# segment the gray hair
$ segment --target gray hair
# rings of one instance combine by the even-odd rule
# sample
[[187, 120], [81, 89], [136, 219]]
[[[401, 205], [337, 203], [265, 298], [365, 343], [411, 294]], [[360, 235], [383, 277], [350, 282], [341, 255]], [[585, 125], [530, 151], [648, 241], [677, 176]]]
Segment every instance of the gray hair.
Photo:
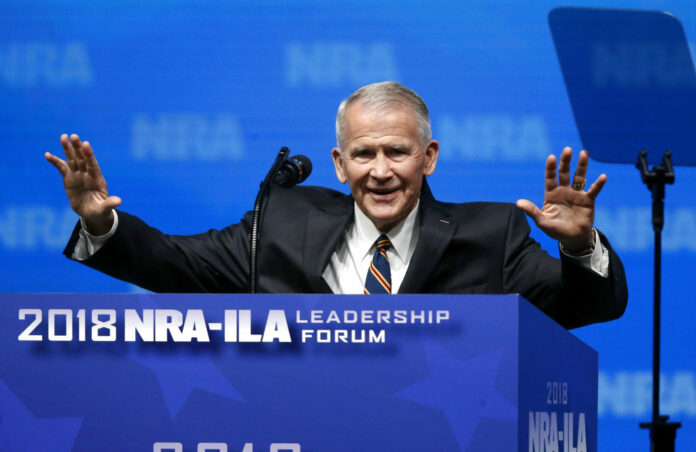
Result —
[[359, 102], [368, 109], [375, 110], [386, 110], [392, 108], [409, 108], [414, 112], [418, 125], [418, 134], [421, 140], [421, 144], [424, 148], [432, 137], [429, 114], [427, 106], [420, 96], [410, 89], [396, 82], [386, 81], [363, 86], [353, 93], [339, 105], [335, 123], [337, 144], [339, 150], [343, 152], [344, 137], [343, 132], [347, 107], [354, 103]]

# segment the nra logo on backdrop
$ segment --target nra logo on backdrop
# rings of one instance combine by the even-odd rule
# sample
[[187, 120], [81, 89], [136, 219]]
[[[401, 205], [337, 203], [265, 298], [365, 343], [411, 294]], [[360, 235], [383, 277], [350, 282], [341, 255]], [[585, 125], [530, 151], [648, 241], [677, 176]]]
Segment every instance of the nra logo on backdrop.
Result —
[[441, 144], [440, 157], [445, 160], [458, 160], [492, 162], [507, 161], [511, 162], [530, 161], [544, 161], [547, 155], [553, 152], [546, 120], [539, 114], [519, 115], [501, 114], [468, 114], [464, 115], [446, 114], [441, 116], [433, 123], [434, 135]]
[[70, 86], [91, 86], [93, 82], [93, 72], [87, 49], [84, 44], [75, 42], [64, 44], [49, 42], [10, 42], [0, 46], [0, 82], [10, 87], [23, 88], [29, 88], [41, 86], [59, 88]]
[[136, 114], [132, 119], [131, 156], [137, 160], [150, 159], [154, 160], [177, 161], [195, 160], [200, 161], [235, 161], [245, 159], [246, 153], [240, 121], [235, 115], [224, 113], [213, 115], [207, 115], [190, 112], [178, 113]]
[[[599, 384], [598, 413], [600, 417], [633, 418], [637, 419], [649, 417], [652, 407], [652, 372], [648, 370], [628, 370], [610, 373], [599, 371]], [[689, 370], [681, 370], [672, 372], [662, 372], [660, 380], [660, 403], [661, 411], [668, 413], [672, 416], [691, 417], [696, 417], [696, 373]]]
[[664, 42], [635, 42], [627, 41], [614, 43], [595, 43], [591, 50], [591, 67], [592, 81], [599, 87], [619, 86], [625, 88], [648, 88], [655, 85], [661, 88], [673, 88], [681, 85], [689, 86], [692, 79], [692, 65], [678, 47]]
[[[597, 207], [595, 217], [595, 225], [610, 238], [613, 246], [620, 251], [642, 252], [653, 249], [654, 237], [651, 219], [651, 208], [647, 206], [618, 206], [613, 208], [603, 207]], [[662, 241], [662, 249], [665, 253], [685, 251], [696, 252], [696, 210], [689, 207], [676, 207], [665, 212], [665, 223]]]
[[58, 250], [64, 247], [75, 225], [78, 216], [69, 207], [63, 208], [56, 208], [51, 206], [35, 205], [10, 206], [0, 211], [0, 247], [9, 250], [33, 251], [38, 250]]
[[293, 41], [286, 44], [285, 49], [285, 65], [286, 79], [289, 85], [294, 86], [307, 85], [318, 88], [336, 87], [343, 85], [361, 85], [384, 80], [395, 80], [399, 78], [395, 53], [391, 44], [386, 42], [378, 42], [367, 44], [340, 41], [302, 42]]

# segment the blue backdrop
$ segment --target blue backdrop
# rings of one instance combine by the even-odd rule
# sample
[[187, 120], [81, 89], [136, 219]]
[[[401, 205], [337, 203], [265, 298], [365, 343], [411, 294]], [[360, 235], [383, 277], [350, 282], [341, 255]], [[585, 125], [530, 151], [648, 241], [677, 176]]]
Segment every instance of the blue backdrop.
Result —
[[[192, 233], [236, 222], [252, 204], [258, 185], [281, 145], [311, 157], [315, 170], [308, 183], [346, 190], [335, 178], [329, 151], [334, 145], [334, 115], [339, 102], [362, 84], [389, 79], [399, 81], [418, 92], [430, 106], [434, 136], [441, 142], [440, 165], [430, 181], [435, 196], [450, 201], [542, 199], [544, 158], [568, 145], [581, 148], [547, 23], [546, 14], [559, 3], [543, 0], [479, 2], [457, 1], [405, 2], [397, 1], [310, 2], [250, 1], [241, 2], [137, 1], [3, 1], [0, 5], [0, 136], [4, 150], [0, 173], [5, 187], [0, 193], [0, 290], [15, 292], [130, 292], [138, 289], [68, 261], [60, 254], [76, 219], [66, 201], [57, 172], [42, 157], [46, 150], [62, 155], [59, 134], [76, 132], [93, 144], [112, 194], [123, 197], [123, 208], [169, 233]], [[605, 171], [610, 179], [598, 201], [596, 225], [608, 235], [626, 265], [630, 294], [628, 311], [620, 321], [576, 330], [579, 336], [600, 352], [599, 450], [636, 450], [647, 447], [647, 432], [638, 430], [637, 423], [650, 417], [652, 286], [652, 238], [649, 195], [632, 165], [590, 163], [590, 179]], [[663, 411], [685, 423], [676, 440], [680, 450], [696, 449], [696, 353], [690, 321], [696, 301], [688, 282], [696, 275], [696, 218], [694, 168], [678, 168], [676, 185], [668, 187], [664, 251]], [[575, 1], [575, 5], [669, 10], [681, 18], [689, 40], [696, 36], [696, 4], [686, 1], [616, 1], [610, 4], [598, 1]], [[534, 236], [554, 255], [556, 245], [535, 229]]]

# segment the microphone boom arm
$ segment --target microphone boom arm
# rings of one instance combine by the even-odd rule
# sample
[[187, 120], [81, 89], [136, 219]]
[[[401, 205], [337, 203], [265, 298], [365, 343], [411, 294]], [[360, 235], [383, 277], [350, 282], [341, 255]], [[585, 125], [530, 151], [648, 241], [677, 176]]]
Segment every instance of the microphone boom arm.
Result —
[[277, 156], [274, 163], [261, 184], [255, 202], [253, 212], [250, 238], [249, 261], [249, 293], [253, 294], [257, 292], [258, 278], [257, 258], [258, 250], [258, 240], [262, 222], [264, 202], [268, 195], [271, 185], [281, 166], [287, 160], [290, 150], [286, 147], [282, 147]]

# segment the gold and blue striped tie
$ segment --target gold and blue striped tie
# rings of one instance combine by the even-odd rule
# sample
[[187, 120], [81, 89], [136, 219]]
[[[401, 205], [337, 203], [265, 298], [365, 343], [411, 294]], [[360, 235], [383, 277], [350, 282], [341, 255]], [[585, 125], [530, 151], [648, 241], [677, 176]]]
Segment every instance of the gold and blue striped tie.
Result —
[[387, 250], [391, 247], [391, 243], [386, 234], [382, 234], [375, 243], [376, 250], [366, 276], [364, 294], [391, 294], [391, 276], [389, 260], [387, 254]]

